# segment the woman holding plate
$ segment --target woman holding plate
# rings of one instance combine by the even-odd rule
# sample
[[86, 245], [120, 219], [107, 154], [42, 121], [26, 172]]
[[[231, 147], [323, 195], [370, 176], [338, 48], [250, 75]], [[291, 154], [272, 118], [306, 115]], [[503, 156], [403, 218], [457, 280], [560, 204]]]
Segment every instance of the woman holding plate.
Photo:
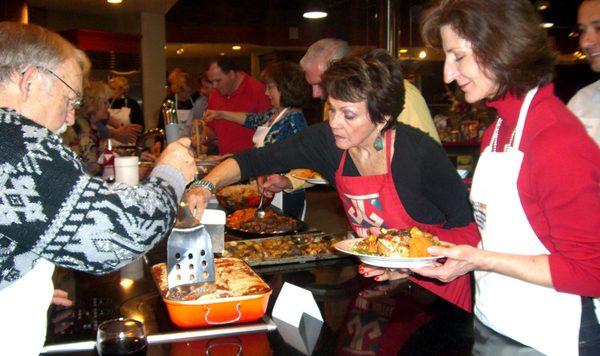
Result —
[[[254, 147], [260, 148], [269, 145], [298, 133], [307, 127], [307, 123], [301, 108], [306, 102], [310, 95], [310, 87], [304, 78], [304, 73], [299, 64], [287, 61], [281, 61], [269, 65], [262, 71], [261, 76], [266, 85], [265, 95], [269, 98], [272, 107], [267, 112], [257, 113], [250, 113], [215, 110], [207, 110], [204, 115], [203, 120], [209, 122], [217, 118], [225, 119], [255, 130], [253, 138]], [[300, 219], [304, 217], [305, 203], [305, 191], [301, 189], [290, 193], [282, 192], [275, 195], [272, 204], [281, 209], [285, 214]]]
[[[441, 146], [420, 130], [395, 121], [404, 105], [404, 85], [400, 62], [383, 50], [374, 50], [359, 56], [349, 56], [333, 63], [324, 74], [323, 83], [328, 92], [329, 114], [330, 120], [313, 125], [296, 135], [263, 148], [240, 152], [218, 166], [202, 180], [195, 183], [186, 196], [191, 208], [197, 211], [197, 216], [201, 214], [215, 189], [249, 177], [285, 171], [299, 167], [308, 168], [321, 173], [338, 192], [353, 230], [360, 236], [366, 236], [371, 228], [406, 228], [415, 226], [439, 236], [442, 241], [459, 242], [469, 235], [473, 245], [479, 240], [467, 198], [467, 191]], [[467, 310], [471, 310], [470, 278], [466, 275], [450, 283], [443, 284], [424, 278], [414, 279], [419, 284]]]
[[[545, 354], [566, 355], [600, 355], [600, 329], [591, 298], [600, 296], [600, 151], [578, 120], [553, 93], [552, 79], [555, 59], [541, 21], [531, 3], [526, 0], [443, 0], [427, 11], [421, 24], [424, 40], [445, 52], [444, 82], [455, 82], [464, 91], [466, 102], [473, 103], [484, 100], [499, 113], [499, 118], [489, 127], [482, 140], [482, 153], [475, 171], [470, 195], [481, 237], [480, 246], [429, 247], [429, 253], [448, 257], [445, 264], [414, 270], [420, 274], [447, 282], [475, 271], [476, 287], [475, 313], [477, 334], [485, 334], [490, 329], [526, 345], [530, 353], [532, 348]], [[503, 350], [495, 350], [489, 354], [501, 354]]]

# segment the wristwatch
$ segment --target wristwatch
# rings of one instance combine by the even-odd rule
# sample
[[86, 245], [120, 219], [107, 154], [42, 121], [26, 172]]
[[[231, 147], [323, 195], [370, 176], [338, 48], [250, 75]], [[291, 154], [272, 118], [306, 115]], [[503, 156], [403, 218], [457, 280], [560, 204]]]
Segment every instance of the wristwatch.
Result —
[[207, 189], [211, 194], [215, 194], [216, 190], [216, 188], [212, 182], [205, 180], [194, 180], [193, 182], [188, 185], [188, 189], [191, 189], [197, 187], [202, 187]]

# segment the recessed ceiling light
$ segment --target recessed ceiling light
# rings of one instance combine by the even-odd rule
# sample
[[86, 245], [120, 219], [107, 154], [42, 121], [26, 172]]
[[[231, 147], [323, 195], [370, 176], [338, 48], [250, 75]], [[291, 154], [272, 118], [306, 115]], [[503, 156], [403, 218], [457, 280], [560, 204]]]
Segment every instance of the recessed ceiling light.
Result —
[[324, 18], [328, 16], [328, 13], [323, 11], [308, 11], [303, 14], [304, 19], [305, 18], [310, 19], [319, 19]]
[[232, 45], [232, 50], [237, 50], [235, 51], [241, 50], [241, 46], [239, 45], [234, 45], [233, 47]]
[[122, 3], [123, 0], [107, 0], [108, 3], [113, 4], [118, 4]]
[[540, 25], [544, 28], [549, 29], [547, 28], [552, 28], [554, 25], [554, 23], [543, 23]]
[[408, 53], [408, 49], [404, 48], [400, 49], [399, 52], [400, 54], [404, 54]]
[[220, 52], [219, 55], [221, 56], [225, 56], [225, 52]]
[[184, 53], [184, 48], [181, 47], [177, 49], [177, 52], [176, 50], [177, 55], [180, 55]]
[[427, 57], [427, 52], [425, 50], [421, 50], [423, 51], [420, 51], [418, 57], [421, 59], [423, 59]]
[[538, 11], [543, 11], [549, 8], [550, 7], [550, 3], [548, 1], [544, 0], [540, 0], [536, 2], [535, 5]]

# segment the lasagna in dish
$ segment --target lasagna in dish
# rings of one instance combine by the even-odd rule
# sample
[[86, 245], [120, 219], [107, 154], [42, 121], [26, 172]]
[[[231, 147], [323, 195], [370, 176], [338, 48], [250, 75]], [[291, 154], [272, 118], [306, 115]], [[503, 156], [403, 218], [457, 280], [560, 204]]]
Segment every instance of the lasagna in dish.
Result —
[[167, 279], [167, 265], [163, 263], [153, 266], [152, 271], [153, 276], [158, 285], [163, 298], [176, 301], [208, 301], [223, 298], [238, 297], [262, 294], [271, 291], [270, 287], [245, 263], [242, 260], [234, 258], [215, 258], [215, 281], [211, 283], [202, 283], [185, 285], [176, 287], [169, 290]]

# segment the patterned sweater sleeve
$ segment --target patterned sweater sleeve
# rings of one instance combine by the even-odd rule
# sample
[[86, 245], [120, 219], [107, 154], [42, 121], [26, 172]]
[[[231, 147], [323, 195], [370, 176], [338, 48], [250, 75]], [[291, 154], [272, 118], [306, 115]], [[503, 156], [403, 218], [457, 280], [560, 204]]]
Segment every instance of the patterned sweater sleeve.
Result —
[[0, 150], [0, 252], [0, 289], [4, 288], [29, 271], [40, 257], [61, 266], [97, 274], [113, 271], [139, 257], [165, 236], [172, 226], [178, 201], [184, 191], [184, 180], [180, 173], [168, 166], [162, 165], [157, 166], [149, 179], [132, 188], [117, 183], [110, 187], [100, 179], [87, 176], [84, 165], [74, 152], [65, 147], [57, 136], [33, 122], [12, 112], [0, 111], [0, 141], [7, 144], [6, 149]]
[[247, 113], [246, 115], [246, 119], [244, 123], [244, 126], [248, 128], [255, 129], [260, 126], [267, 122], [270, 119], [271, 115], [271, 111], [267, 111], [269, 112], [261, 113]]
[[283, 118], [274, 123], [266, 137], [265, 142], [272, 143], [281, 140], [287, 137], [292, 136], [307, 128], [307, 123], [302, 112], [295, 111], [289, 113]]

